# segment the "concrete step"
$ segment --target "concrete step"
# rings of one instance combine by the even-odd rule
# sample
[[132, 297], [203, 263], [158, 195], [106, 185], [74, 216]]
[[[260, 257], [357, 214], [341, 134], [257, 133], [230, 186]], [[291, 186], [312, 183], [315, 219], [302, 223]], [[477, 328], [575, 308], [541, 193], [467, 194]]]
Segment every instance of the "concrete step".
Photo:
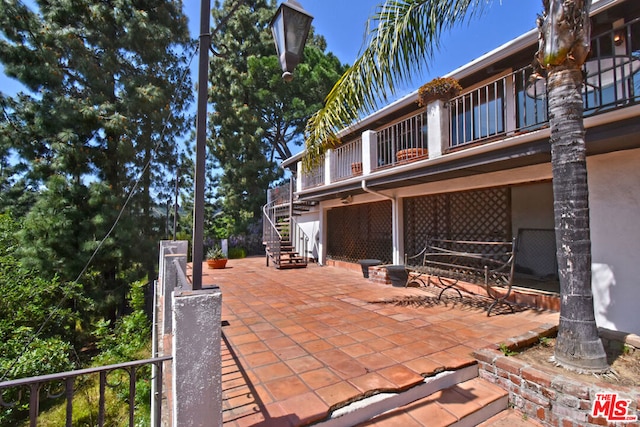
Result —
[[533, 419], [529, 419], [526, 415], [515, 409], [510, 408], [501, 412], [482, 423], [477, 426], [480, 427], [543, 427], [543, 424]]
[[500, 388], [479, 378], [477, 365], [472, 365], [455, 371], [447, 371], [425, 379], [423, 383], [399, 393], [379, 393], [334, 411], [328, 419], [316, 425], [325, 427], [368, 426], [441, 426], [470, 427], [476, 426], [507, 408], [508, 394]]
[[395, 425], [441, 427], [449, 426], [454, 427], [474, 427], [479, 425], [508, 408], [508, 393], [497, 386], [479, 378], [474, 378], [436, 392], [428, 396], [378, 416], [360, 426], [374, 426], [378, 427]]

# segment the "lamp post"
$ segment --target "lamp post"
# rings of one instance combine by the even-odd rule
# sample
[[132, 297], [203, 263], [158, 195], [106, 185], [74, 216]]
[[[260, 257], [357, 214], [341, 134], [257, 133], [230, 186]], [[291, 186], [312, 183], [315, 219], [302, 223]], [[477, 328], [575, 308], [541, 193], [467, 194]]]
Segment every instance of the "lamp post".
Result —
[[[204, 212], [206, 139], [207, 117], [209, 52], [211, 45], [210, 22], [210, 0], [201, 0], [199, 50], [199, 58], [197, 100], [196, 153], [194, 185], [194, 207], [192, 253], [192, 290], [202, 290], [202, 275], [204, 231]], [[313, 17], [295, 0], [289, 0], [281, 4], [271, 24], [277, 51], [281, 64], [285, 81], [290, 81], [293, 77], [292, 73], [295, 67], [300, 61]]]

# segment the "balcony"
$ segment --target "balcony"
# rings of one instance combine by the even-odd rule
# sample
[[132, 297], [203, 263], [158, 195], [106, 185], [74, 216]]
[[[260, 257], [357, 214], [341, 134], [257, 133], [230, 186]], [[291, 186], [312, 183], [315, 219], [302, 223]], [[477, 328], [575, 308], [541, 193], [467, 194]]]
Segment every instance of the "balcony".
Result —
[[[469, 88], [459, 96], [447, 102], [438, 101], [381, 126], [367, 130], [346, 141], [340, 146], [326, 153], [323, 163], [310, 173], [303, 174], [298, 191], [311, 190], [321, 186], [336, 185], [380, 172], [391, 173], [415, 161], [424, 161], [423, 165], [429, 165], [428, 161], [451, 153], [489, 143], [495, 143], [548, 127], [548, 105], [545, 79], [533, 79], [533, 67], [527, 66], [514, 71], [510, 70]], [[640, 97], [640, 17], [614, 29], [602, 33], [592, 39], [592, 54], [584, 67], [585, 83], [583, 90], [584, 114], [586, 118], [638, 104]]]

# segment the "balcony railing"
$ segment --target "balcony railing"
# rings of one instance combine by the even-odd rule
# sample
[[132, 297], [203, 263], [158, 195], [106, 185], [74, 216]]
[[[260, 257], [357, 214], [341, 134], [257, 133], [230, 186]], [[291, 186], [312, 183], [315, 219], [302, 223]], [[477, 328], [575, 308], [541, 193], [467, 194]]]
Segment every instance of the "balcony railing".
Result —
[[349, 142], [348, 142], [333, 150], [331, 166], [331, 181], [333, 182], [348, 178], [362, 174], [362, 161], [363, 157], [362, 138], [358, 138]]
[[[73, 406], [74, 396], [80, 389], [83, 395], [98, 402], [96, 425], [102, 427], [106, 421], [106, 393], [107, 387], [119, 387], [125, 380], [123, 376], [128, 377], [127, 393], [128, 409], [128, 426], [135, 426], [135, 413], [136, 379], [140, 370], [151, 366], [155, 366], [156, 377], [151, 379], [156, 385], [156, 396], [151, 397], [158, 400], [162, 394], [162, 372], [163, 362], [172, 360], [171, 356], [157, 358], [73, 371], [8, 381], [0, 383], [0, 409], [14, 408], [26, 406], [29, 414], [29, 425], [33, 427], [38, 426], [39, 409], [43, 399], [66, 401], [66, 420], [65, 425], [69, 427], [73, 426]], [[97, 375], [99, 379], [97, 396], [88, 396], [91, 390], [86, 387], [76, 388], [91, 375]], [[155, 426], [159, 427], [161, 419], [160, 409], [161, 404], [154, 405], [156, 412], [153, 417]], [[28, 399], [24, 397], [26, 390]]]
[[402, 163], [419, 158], [428, 158], [427, 141], [427, 129], [425, 116], [424, 112], [420, 112], [402, 120], [385, 127], [377, 131], [377, 162], [371, 166], [373, 170]]
[[[529, 66], [459, 96], [450, 101], [450, 147], [453, 148], [517, 132], [534, 130], [548, 124], [548, 107], [545, 79], [531, 80], [533, 69]], [[640, 22], [639, 18], [619, 28], [605, 32], [593, 38], [591, 58], [584, 65], [585, 83], [583, 89], [584, 113], [587, 117], [640, 101]]]
[[[399, 165], [411, 160], [437, 157], [447, 152], [536, 130], [548, 126], [548, 99], [545, 79], [533, 79], [533, 67], [528, 66], [500, 76], [476, 87], [451, 100], [433, 117], [441, 127], [448, 121], [449, 130], [444, 130], [445, 135], [432, 135], [433, 153], [428, 153], [428, 131], [426, 114], [422, 111], [396, 121], [376, 130], [374, 139], [359, 138], [331, 151], [324, 161], [330, 163], [326, 171], [331, 174], [330, 183]], [[632, 105], [640, 102], [640, 17], [617, 28], [602, 33], [592, 38], [592, 53], [584, 67], [585, 81], [583, 90], [584, 116], [588, 117]], [[310, 174], [303, 175], [302, 190], [325, 184], [325, 168], [321, 166]]]
[[307, 189], [319, 186], [325, 184], [324, 161], [321, 161], [318, 166], [315, 167], [310, 171], [302, 174], [301, 185], [303, 189]]

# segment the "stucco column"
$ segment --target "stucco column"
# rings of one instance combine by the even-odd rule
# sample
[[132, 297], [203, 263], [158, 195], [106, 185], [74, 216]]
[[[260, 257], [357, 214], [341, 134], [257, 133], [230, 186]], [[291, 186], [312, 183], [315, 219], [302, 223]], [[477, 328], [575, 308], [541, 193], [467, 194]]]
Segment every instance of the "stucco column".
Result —
[[434, 158], [441, 157], [444, 151], [449, 146], [449, 111], [447, 107], [448, 104], [441, 100], [435, 100], [427, 105], [426, 114], [427, 112], [428, 146], [429, 158]]
[[369, 175], [373, 171], [377, 168], [377, 133], [374, 131], [368, 130], [362, 133], [362, 148], [363, 170], [363, 176]]
[[219, 288], [192, 291], [178, 290], [173, 292], [173, 358], [172, 375], [173, 403], [173, 426], [212, 427], [222, 426], [221, 347], [221, 320], [222, 296]]
[[331, 183], [331, 166], [333, 151], [328, 149], [325, 153], [324, 164], [324, 185], [330, 185]]

